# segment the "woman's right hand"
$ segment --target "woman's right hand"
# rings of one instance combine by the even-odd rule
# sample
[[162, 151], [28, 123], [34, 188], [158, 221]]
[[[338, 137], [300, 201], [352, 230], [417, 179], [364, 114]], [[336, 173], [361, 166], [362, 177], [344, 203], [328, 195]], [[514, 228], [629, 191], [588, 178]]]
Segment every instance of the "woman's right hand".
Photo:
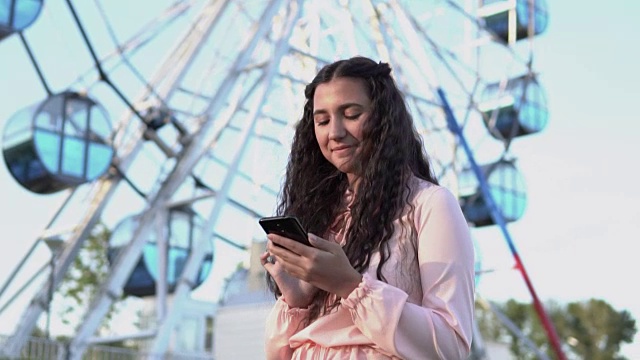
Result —
[[[290, 308], [305, 308], [310, 305], [313, 297], [318, 290], [318, 288], [302, 280], [296, 278], [286, 272], [278, 261], [271, 262], [267, 260], [271, 254], [267, 251], [261, 255], [260, 259], [262, 265], [275, 281], [283, 295], [284, 300]], [[275, 246], [270, 240], [268, 246], [268, 247]]]

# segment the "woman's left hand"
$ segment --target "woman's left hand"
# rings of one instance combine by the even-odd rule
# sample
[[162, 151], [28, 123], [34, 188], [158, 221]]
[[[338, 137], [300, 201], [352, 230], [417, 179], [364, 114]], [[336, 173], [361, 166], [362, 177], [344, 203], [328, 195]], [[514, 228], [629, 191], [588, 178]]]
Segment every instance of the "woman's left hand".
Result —
[[[267, 248], [269, 252], [283, 268], [286, 272], [295, 277], [345, 299], [358, 285], [361, 281], [362, 275], [352, 267], [341, 246], [337, 243], [328, 241], [313, 234], [309, 234], [309, 239], [313, 247], [308, 246], [274, 234], [268, 234], [269, 241]], [[274, 246], [279, 243], [282, 247]]]

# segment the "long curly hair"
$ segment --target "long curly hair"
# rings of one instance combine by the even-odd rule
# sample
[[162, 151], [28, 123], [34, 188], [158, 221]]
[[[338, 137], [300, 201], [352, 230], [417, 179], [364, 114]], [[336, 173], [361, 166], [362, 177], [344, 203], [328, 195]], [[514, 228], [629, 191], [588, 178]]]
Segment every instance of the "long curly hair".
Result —
[[[351, 225], [346, 234], [346, 244], [343, 248], [353, 267], [362, 274], [366, 271], [375, 252], [380, 251], [380, 261], [376, 271], [378, 279], [385, 281], [381, 270], [389, 255], [388, 242], [393, 233], [393, 222], [409, 204], [410, 190], [409, 181], [412, 176], [437, 184], [420, 136], [416, 130], [403, 96], [391, 75], [391, 66], [363, 57], [355, 57], [335, 62], [322, 68], [305, 90], [306, 99], [302, 119], [297, 123], [277, 211], [279, 215], [292, 215], [298, 217], [308, 231], [323, 237], [344, 205], [343, 198], [349, 186], [346, 175], [342, 173], [323, 156], [315, 136], [313, 116], [315, 91], [318, 85], [342, 77], [363, 79], [372, 105], [371, 115], [363, 125], [363, 133], [357, 160], [360, 164], [359, 183], [351, 209]], [[309, 323], [339, 304], [339, 299], [324, 291], [318, 291], [310, 306]], [[282, 295], [272, 278], [268, 276], [269, 286], [276, 296]]]

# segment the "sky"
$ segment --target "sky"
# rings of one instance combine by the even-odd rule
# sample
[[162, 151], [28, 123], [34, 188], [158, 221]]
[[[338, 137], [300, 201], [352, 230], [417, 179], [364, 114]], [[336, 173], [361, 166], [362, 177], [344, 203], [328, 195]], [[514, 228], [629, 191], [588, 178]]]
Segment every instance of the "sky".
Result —
[[[624, 39], [640, 36], [640, 27], [635, 20], [639, 4], [631, 1], [610, 1], [604, 7], [570, 1], [549, 1], [550, 21], [548, 30], [536, 44], [536, 60], [541, 82], [547, 93], [550, 116], [548, 128], [531, 138], [517, 142], [518, 164], [527, 182], [528, 204], [523, 218], [508, 226], [540, 298], [570, 301], [597, 298], [607, 301], [617, 310], [627, 309], [637, 320], [640, 315], [640, 297], [634, 290], [637, 256], [635, 241], [640, 233], [638, 202], [640, 198], [635, 158], [640, 152], [640, 125], [635, 107], [640, 91], [636, 85], [640, 79], [640, 71], [635, 64], [640, 56], [640, 46]], [[629, 359], [640, 359], [640, 337], [636, 334], [635, 345], [624, 348]]]
[[[640, 24], [637, 20], [640, 3], [629, 0], [612, 0], [605, 4], [573, 1], [548, 1], [550, 20], [547, 31], [536, 40], [534, 64], [547, 96], [550, 117], [548, 125], [542, 132], [514, 141], [512, 153], [517, 154], [519, 168], [525, 180], [528, 199], [524, 217], [507, 226], [539, 297], [544, 301], [551, 299], [561, 302], [583, 301], [592, 298], [605, 300], [617, 310], [629, 310], [640, 326], [640, 294], [635, 287], [638, 268], [637, 241], [640, 237], [640, 192], [637, 182], [637, 157], [640, 152], [640, 123], [636, 105], [640, 96], [640, 71], [637, 65], [640, 60], [640, 46], [635, 40], [640, 34]], [[5, 167], [0, 165], [0, 234], [5, 243], [0, 268], [0, 284], [4, 283], [17, 262], [24, 254], [60, 203], [60, 196], [35, 195], [23, 189], [13, 180]], [[531, 300], [519, 273], [508, 269], [511, 259], [504, 239], [495, 227], [474, 232], [482, 258], [505, 267], [480, 279], [479, 290], [483, 297], [500, 301], [513, 297], [523, 302]], [[16, 51], [23, 51], [15, 39], [5, 39], [0, 45], [0, 130], [17, 109], [15, 105], [26, 106], [25, 99], [34, 99], [33, 91], [43, 93], [29, 64], [16, 63], [25, 59], [24, 54], [14, 55]], [[634, 344], [623, 346], [623, 354], [631, 359], [640, 359], [640, 335], [636, 335]]]

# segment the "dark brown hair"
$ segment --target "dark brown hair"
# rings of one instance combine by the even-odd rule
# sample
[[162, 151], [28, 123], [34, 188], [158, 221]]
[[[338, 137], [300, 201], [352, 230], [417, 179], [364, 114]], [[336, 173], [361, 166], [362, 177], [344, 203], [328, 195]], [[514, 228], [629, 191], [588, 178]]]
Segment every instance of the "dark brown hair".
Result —
[[[346, 176], [325, 159], [315, 137], [313, 115], [315, 91], [318, 85], [340, 77], [358, 78], [364, 81], [373, 110], [364, 126], [359, 155], [361, 174], [351, 211], [352, 224], [346, 235], [344, 250], [352, 265], [359, 273], [364, 273], [369, 266], [372, 255], [375, 251], [380, 251], [380, 262], [377, 269], [378, 279], [384, 280], [381, 270], [389, 255], [388, 242], [393, 233], [393, 222], [409, 204], [410, 189], [408, 181], [414, 176], [437, 184], [421, 139], [416, 129], [403, 97], [391, 75], [391, 66], [363, 57], [356, 57], [338, 61], [322, 68], [305, 90], [306, 101], [302, 118], [297, 124], [277, 211], [279, 215], [293, 215], [298, 217], [309, 232], [323, 237], [344, 205], [342, 201], [349, 184]], [[319, 290], [312, 302], [308, 322], [312, 321], [329, 309], [338, 305], [338, 299], [330, 301], [330, 294]], [[277, 297], [281, 294], [274, 281], [269, 277], [270, 287]]]

